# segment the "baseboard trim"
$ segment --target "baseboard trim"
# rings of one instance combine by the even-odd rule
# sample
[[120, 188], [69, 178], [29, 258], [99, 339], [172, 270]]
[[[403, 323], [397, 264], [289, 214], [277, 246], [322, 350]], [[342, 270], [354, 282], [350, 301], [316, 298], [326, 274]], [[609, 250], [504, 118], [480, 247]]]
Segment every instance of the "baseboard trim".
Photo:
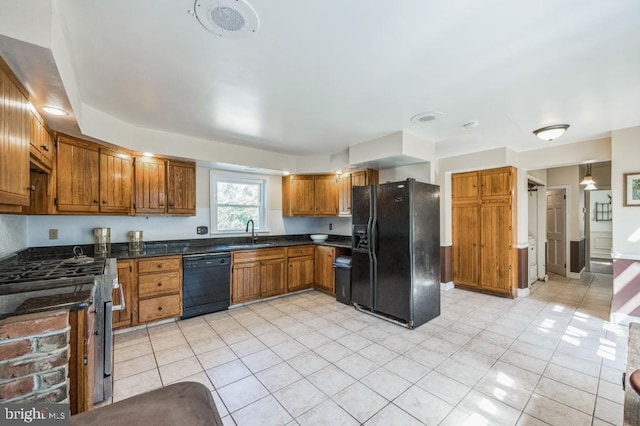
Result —
[[441, 287], [441, 291], [447, 291], [451, 290], [455, 287], [454, 283], [450, 281], [451, 282], [443, 283], [441, 281], [440, 285]]
[[528, 297], [530, 294], [530, 288], [518, 288], [517, 291], [517, 296], [518, 298], [523, 297]]

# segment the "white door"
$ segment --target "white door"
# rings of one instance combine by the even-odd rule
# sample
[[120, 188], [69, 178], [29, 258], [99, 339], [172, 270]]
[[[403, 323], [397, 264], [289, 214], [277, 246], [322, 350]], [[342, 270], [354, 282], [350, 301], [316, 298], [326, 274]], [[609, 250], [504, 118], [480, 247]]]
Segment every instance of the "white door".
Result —
[[547, 260], [546, 265], [549, 272], [566, 275], [566, 255], [565, 251], [566, 227], [566, 217], [565, 213], [566, 205], [566, 189], [554, 189], [546, 191], [547, 201]]

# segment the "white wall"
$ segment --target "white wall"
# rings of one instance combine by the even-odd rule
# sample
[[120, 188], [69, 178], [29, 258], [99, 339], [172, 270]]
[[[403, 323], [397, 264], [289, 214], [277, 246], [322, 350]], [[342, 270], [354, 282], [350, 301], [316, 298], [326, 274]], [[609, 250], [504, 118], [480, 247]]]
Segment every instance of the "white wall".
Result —
[[411, 178], [412, 178], [420, 182], [428, 183], [432, 183], [431, 172], [431, 164], [428, 162], [424, 162], [393, 168], [379, 170], [379, 183], [402, 181]]
[[27, 247], [27, 220], [26, 216], [0, 214], [0, 259], [17, 251]]
[[623, 173], [640, 172], [640, 127], [626, 129], [612, 132], [612, 159], [611, 186], [614, 218], [612, 227], [613, 233], [613, 252], [618, 256], [633, 259], [640, 259], [640, 207], [623, 207]]

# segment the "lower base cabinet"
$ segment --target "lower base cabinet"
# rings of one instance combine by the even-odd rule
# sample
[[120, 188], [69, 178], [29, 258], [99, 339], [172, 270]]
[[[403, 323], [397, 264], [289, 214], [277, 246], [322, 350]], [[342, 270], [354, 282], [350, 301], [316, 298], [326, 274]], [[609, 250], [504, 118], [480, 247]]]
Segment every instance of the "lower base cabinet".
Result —
[[[158, 320], [181, 317], [182, 313], [182, 256], [164, 256], [133, 260], [119, 260], [117, 264], [118, 270], [118, 280], [121, 286], [124, 297], [124, 309], [113, 312], [113, 320], [112, 324], [114, 329], [129, 327]], [[114, 306], [121, 304], [119, 289], [113, 289], [112, 294]]]
[[93, 405], [93, 392], [95, 357], [95, 309], [93, 305], [86, 309], [71, 311], [69, 313], [70, 336], [69, 339], [70, 350], [68, 375], [69, 379], [69, 396], [70, 412], [72, 415], [90, 410]]
[[285, 293], [286, 274], [285, 265], [285, 248], [267, 248], [269, 249], [251, 250], [232, 252], [231, 304], [236, 304]]
[[314, 283], [314, 246], [311, 245], [307, 246], [295, 246], [287, 248], [287, 292], [297, 291], [312, 288]]
[[319, 245], [315, 247], [315, 265], [314, 272], [315, 288], [328, 293], [335, 294], [335, 278], [333, 264], [335, 260], [335, 255], [336, 251], [335, 247]]

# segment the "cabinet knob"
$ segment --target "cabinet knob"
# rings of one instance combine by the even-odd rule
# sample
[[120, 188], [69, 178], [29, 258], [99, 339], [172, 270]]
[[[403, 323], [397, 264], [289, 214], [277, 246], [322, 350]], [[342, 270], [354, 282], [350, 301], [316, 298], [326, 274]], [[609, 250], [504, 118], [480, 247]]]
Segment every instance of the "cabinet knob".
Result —
[[46, 145], [41, 145], [41, 149], [44, 151], [49, 151], [49, 147]]
[[161, 287], [162, 285], [161, 281], [160, 283], [159, 281], [157, 284], [158, 287]]
[[98, 204], [100, 202], [96, 199], [94, 199], [93, 202], [94, 204]]
[[162, 268], [162, 264], [157, 264], [157, 268]]
[[163, 307], [162, 309], [162, 306], [159, 306], [158, 309], [158, 311], [162, 311]]
[[107, 202], [108, 201], [104, 200], [103, 199], [102, 204], [107, 204]]
[[171, 203], [168, 203], [169, 208], [170, 207], [174, 207], [174, 203], [173, 202], [169, 202]]

